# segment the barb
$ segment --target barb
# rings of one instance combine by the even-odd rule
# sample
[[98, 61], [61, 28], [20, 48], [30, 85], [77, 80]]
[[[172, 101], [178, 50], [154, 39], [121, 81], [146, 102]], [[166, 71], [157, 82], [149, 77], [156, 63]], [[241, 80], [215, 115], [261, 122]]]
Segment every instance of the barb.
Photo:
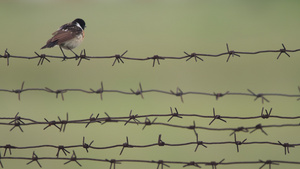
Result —
[[227, 123], [227, 121], [223, 119], [222, 119], [220, 115], [215, 115], [215, 108], [213, 108], [213, 120], [208, 124], [210, 125], [217, 119], [218, 119], [226, 123]]
[[74, 150], [73, 149], [73, 153], [69, 161], [68, 161], [63, 164], [67, 164], [73, 161], [76, 162], [81, 168], [82, 165], [77, 161], [77, 157]]
[[232, 57], [236, 56], [241, 57], [239, 56], [241, 55], [237, 54], [238, 53], [233, 50], [229, 50], [229, 47], [227, 43], [226, 44], [227, 50], [228, 54], [229, 54], [227, 59], [226, 62], [228, 62], [231, 56]]
[[211, 163], [207, 163], [204, 165], [211, 165], [212, 167], [212, 169], [217, 169], [217, 165], [222, 164], [222, 162], [226, 159], [224, 159], [219, 162], [218, 163], [214, 161], [209, 162]]
[[182, 95], [184, 94], [180, 88], [178, 86], [176, 92], [174, 92], [171, 90], [170, 89], [170, 93], [176, 96], [179, 96], [181, 99], [182, 104], [184, 102], [183, 99]]
[[254, 100], [255, 101], [259, 98], [263, 99], [262, 100], [262, 102], [263, 104], [265, 100], [266, 101], [268, 102], [270, 101], [263, 96], [265, 95], [261, 93], [257, 94], [256, 94], [249, 89], [247, 89], [252, 95], [256, 97]]
[[65, 132], [66, 126], [68, 123], [68, 113], [66, 113], [66, 120], [61, 120], [59, 116], [58, 117], [59, 121], [61, 125], [60, 130], [61, 131]]
[[282, 144], [279, 140], [278, 143], [283, 146], [285, 151], [285, 156], [287, 151], [289, 153], [290, 153], [289, 150], [290, 147], [295, 147], [295, 145], [290, 145], [292, 144], [286, 143]]
[[88, 154], [88, 148], [92, 147], [91, 146], [94, 141], [94, 140], [90, 142], [90, 144], [85, 143], [85, 137], [83, 137], [83, 142], [82, 147], [86, 149], [86, 150]]
[[274, 164], [275, 165], [279, 165], [279, 163], [274, 162], [276, 161], [269, 160], [265, 161], [261, 160], [258, 160], [263, 163], [265, 163], [258, 169], [261, 169], [266, 165], [268, 164], [269, 165], [269, 169], [271, 169], [271, 165]]
[[39, 55], [37, 52], [33, 52], [39, 57], [40, 57], [40, 59], [37, 65], [37, 66], [42, 65], [45, 59], [47, 59], [45, 60], [49, 62], [51, 61], [47, 58], [46, 57], [46, 55], [44, 54]]
[[112, 65], [113, 67], [115, 64], [117, 60], [118, 63], [122, 62], [124, 65], [124, 60], [123, 62], [122, 58], [128, 51], [127, 50], [121, 55], [117, 54], [113, 57], [115, 57], [115, 59]]
[[42, 168], [42, 167], [38, 160], [38, 156], [36, 155], [34, 151], [33, 152], [31, 161], [26, 164], [28, 165], [33, 162], [36, 161], [40, 168]]
[[[122, 155], [123, 151], [125, 147], [128, 148], [133, 148], [133, 146], [129, 144], [128, 138], [126, 135], [126, 143], [123, 143], [122, 147], [123, 145], [123, 147], [119, 155]], [[117, 145], [116, 144], [116, 146], [117, 146]]]
[[173, 114], [173, 111], [171, 107], [170, 106], [171, 116], [167, 122], [169, 122], [173, 117], [182, 118], [182, 116], [179, 116], [179, 114], [177, 108], [175, 108], [176, 113], [175, 111]]
[[64, 148], [66, 147], [62, 145], [58, 145], [60, 146], [55, 147], [57, 146], [53, 146], [58, 149], [56, 156], [58, 159], [59, 155], [60, 149], [65, 155], [66, 157], [68, 152], [69, 154], [70, 152]]
[[[284, 44], [281, 44], [283, 48], [272, 50], [265, 50], [250, 52], [231, 50], [230, 51], [229, 46], [230, 45], [226, 44], [226, 52], [221, 53], [217, 54], [212, 54], [198, 53], [194, 52], [190, 54], [186, 53], [188, 52], [183, 52], [185, 55], [177, 57], [175, 56], [163, 56], [155, 55], [151, 57], [141, 58], [127, 57], [123, 56], [128, 52], [127, 50], [122, 54], [120, 55], [118, 54], [110, 56], [88, 56], [86, 55], [86, 51], [84, 48], [81, 52], [80, 56], [77, 56], [65, 58], [66, 60], [79, 59], [77, 66], [79, 66], [82, 60], [83, 59], [87, 60], [94, 59], [114, 59], [112, 66], [114, 66], [116, 62], [125, 64], [123, 60], [140, 61], [149, 61], [153, 60], [152, 67], [153, 65], [154, 68], [156, 60], [158, 65], [160, 65], [160, 60], [184, 60], [188, 61], [193, 58], [194, 58], [196, 63], [198, 59], [199, 60], [204, 61], [201, 57], [215, 58], [228, 55], [227, 56], [226, 62], [228, 62], [230, 58], [236, 56], [240, 57], [242, 55], [253, 55], [265, 53], [278, 53], [277, 60], [280, 58], [281, 54], [284, 54], [290, 57], [290, 53], [299, 52], [300, 50], [300, 49], [288, 50], [286, 48]], [[2, 58], [6, 58], [7, 60], [7, 67], [9, 64], [9, 60], [10, 58], [17, 59], [23, 59], [32, 60], [39, 59], [39, 60], [37, 65], [42, 65], [45, 58], [50, 64], [50, 60], [47, 58], [56, 59], [64, 59], [64, 56], [56, 56], [43, 54], [39, 54], [35, 51], [35, 56], [19, 56], [13, 55], [8, 52], [8, 48], [4, 51], [4, 55], [0, 55], [0, 59]]]
[[21, 118], [22, 117], [18, 116], [19, 112], [15, 115], [14, 119], [10, 122], [7, 124], [10, 124], [15, 125], [9, 130], [12, 131], [15, 127], [19, 127], [19, 128], [23, 133], [23, 129], [21, 127], [22, 124], [26, 124], [21, 120]]
[[199, 141], [198, 138], [198, 134], [194, 129], [194, 132], [196, 136], [196, 142], [197, 144], [195, 149], [194, 152], [196, 152], [199, 146], [200, 145], [201, 145], [206, 148], [208, 147], [205, 145], [204, 145], [203, 141]]
[[285, 47], [284, 44], [282, 44], [283, 48], [284, 49], [280, 49], [280, 52], [277, 58], [278, 60], [279, 58], [283, 52], [285, 54], [289, 57], [291, 56], [287, 53], [287, 51]]
[[[21, 89], [14, 89], [10, 90], [8, 89], [0, 89], [0, 92], [5, 92], [14, 93], [18, 94], [18, 98], [20, 101], [20, 94], [23, 92], [29, 92], [31, 91], [40, 92], [55, 93], [57, 99], [59, 94], [60, 94], [63, 101], [65, 99], [64, 96], [65, 93], [74, 92], [79, 92], [89, 94], [100, 94], [101, 101], [103, 99], [102, 94], [105, 93], [116, 93], [128, 95], [141, 95], [142, 99], [144, 98], [144, 93], [157, 93], [176, 96], [181, 98], [181, 102], [183, 103], [183, 95], [193, 95], [210, 96], [214, 97], [218, 100], [219, 97], [223, 97], [231, 95], [232, 96], [238, 96], [236, 97], [246, 96], [255, 97], [254, 100], [255, 101], [259, 98], [263, 99], [262, 100], [262, 104], [265, 101], [270, 102], [269, 100], [264, 97], [267, 96], [271, 96], [284, 97], [297, 98], [297, 100], [300, 100], [300, 94], [294, 94], [272, 93], [262, 93], [256, 94], [248, 88], [248, 92], [231, 92], [227, 91], [227, 92], [223, 94], [221, 93], [216, 93], [214, 92], [210, 93], [197, 91], [193, 91], [183, 92], [178, 86], [175, 93], [173, 90], [166, 91], [158, 89], [150, 89], [146, 90], [142, 89], [141, 83], [139, 84], [139, 88], [136, 92], [131, 89], [130, 88], [130, 93], [129, 91], [113, 90], [104, 90], [103, 84], [101, 81], [101, 88], [97, 90], [94, 90], [90, 88], [90, 90], [71, 88], [53, 90], [47, 87], [43, 88], [24, 88], [24, 81], [21, 86]], [[299, 88], [298, 86], [298, 90], [300, 90]]]
[[138, 88], [136, 92], [134, 91], [132, 90], [134, 89], [129, 89], [131, 90], [133, 94], [137, 95], [141, 95], [141, 98], [144, 99], [144, 97], [142, 93], [143, 93], [142, 87], [140, 82], [139, 85], [139, 90]]
[[133, 120], [137, 125], [141, 122], [137, 119], [138, 117], [137, 113], [136, 115], [132, 115], [132, 109], [130, 112], [128, 121], [125, 121], [127, 122], [123, 125], [127, 125], [128, 122], [130, 122], [130, 120]]
[[97, 122], [101, 124], [101, 122], [98, 118], [99, 116], [99, 112], [96, 117], [95, 119], [93, 116], [93, 115], [92, 113], [89, 119], [90, 120], [85, 127], [86, 129], [88, 127], [90, 123], [92, 123]]
[[244, 144], [247, 139], [245, 139], [242, 141], [237, 141], [236, 137], [236, 133], [234, 133], [234, 140], [237, 148], [237, 152], [239, 152], [239, 146], [243, 144]]

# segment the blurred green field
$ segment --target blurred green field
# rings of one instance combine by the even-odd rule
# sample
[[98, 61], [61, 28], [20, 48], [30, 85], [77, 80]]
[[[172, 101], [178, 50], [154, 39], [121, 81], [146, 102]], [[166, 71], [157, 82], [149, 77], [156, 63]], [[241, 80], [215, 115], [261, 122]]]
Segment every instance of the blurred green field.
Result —
[[[282, 48], [282, 43], [289, 49], [298, 49], [300, 40], [299, 1], [260, 0], [246, 1], [230, 0], [226, 1], [216, 0], [209, 1], [197, 0], [182, 1], [178, 0], [144, 0], [140, 1], [128, 0], [53, 1], [49, 0], [5, 0], [0, 2], [0, 50], [1, 56], [7, 48], [11, 55], [24, 56], [35, 56], [34, 52], [52, 55], [61, 55], [58, 47], [40, 50], [55, 30], [65, 23], [80, 17], [86, 21], [85, 40], [74, 52], [80, 53], [83, 48], [91, 56], [110, 56], [128, 51], [125, 56], [139, 58], [151, 57], [155, 55], [180, 57], [185, 55], [184, 51], [189, 52], [216, 54], [226, 52], [226, 42], [233, 51], [255, 51]], [[87, 90], [100, 88], [101, 80], [106, 88], [125, 91], [136, 90], [141, 82], [143, 89], [175, 90], [178, 86], [182, 91], [218, 92], [247, 92], [247, 88], [258, 93], [276, 93], [299, 94], [298, 87], [300, 83], [299, 74], [300, 52], [290, 53], [290, 58], [283, 54], [277, 61], [277, 53], [246, 55], [232, 58], [226, 63], [227, 56], [215, 58], [203, 57], [204, 62], [191, 60], [161, 60], [159, 65], [152, 67], [152, 61], [134, 61], [124, 60], [125, 64], [119, 63], [112, 67], [113, 60], [101, 59], [83, 60], [79, 67], [76, 60], [63, 61], [50, 58], [51, 63], [46, 62], [41, 66], [37, 66], [38, 60], [10, 59], [10, 65], [6, 67], [6, 59], [0, 57], [0, 89], [18, 89], [25, 80], [25, 88], [41, 88], [48, 87], [52, 89], [79, 88]], [[67, 111], [71, 120], [87, 118], [98, 113], [104, 118], [106, 112], [113, 116], [127, 116], [132, 109], [134, 114], [163, 114], [170, 113], [170, 107], [176, 107], [180, 113], [193, 114], [212, 115], [213, 106], [217, 113], [225, 116], [258, 116], [263, 106], [267, 109], [273, 108], [272, 114], [282, 116], [299, 116], [300, 105], [296, 98], [289, 98], [272, 96], [267, 97], [271, 102], [262, 104], [260, 100], [254, 102], [252, 97], [237, 97], [229, 96], [217, 100], [213, 97], [194, 95], [185, 95], [183, 104], [178, 97], [156, 93], [144, 93], [144, 100], [138, 96], [104, 93], [102, 102], [99, 96], [73, 92], [64, 94], [64, 101], [52, 94], [40, 92], [25, 92], [21, 94], [21, 101], [17, 101], [17, 94], [0, 92], [0, 117], [13, 117], [18, 111], [21, 117], [26, 117], [41, 121], [45, 118], [56, 121], [58, 116], [65, 118]], [[54, 126], [44, 131], [41, 125], [23, 127], [23, 133], [17, 128], [10, 132], [11, 126], [0, 126], [0, 146], [7, 145], [24, 146], [48, 144], [55, 145], [68, 145], [81, 144], [83, 135], [89, 141], [94, 140], [93, 146], [107, 146], [117, 144], [124, 144], [127, 135], [131, 144], [141, 145], [155, 143], [160, 133], [165, 143], [179, 143], [195, 141], [194, 131], [157, 126], [150, 126], [143, 130], [142, 126], [118, 124], [92, 125], [87, 128], [82, 125], [68, 125], [65, 133], [58, 131]], [[284, 147], [267, 145], [242, 145], [238, 154], [235, 145], [209, 145], [207, 149], [199, 146], [198, 151], [194, 152], [195, 146], [142, 148], [125, 149], [122, 155], [119, 155], [121, 148], [105, 150], [90, 150], [88, 154], [84, 149], [75, 149], [77, 157], [107, 159], [129, 159], [183, 161], [219, 161], [225, 158], [225, 162], [236, 161], [278, 160], [299, 161], [300, 147], [290, 148], [290, 154], [284, 155]], [[299, 128], [295, 127], [264, 129], [269, 134], [266, 137], [262, 132], [246, 133], [237, 133], [238, 140], [279, 142], [292, 144], [300, 143]], [[299, 123], [299, 120], [260, 119], [258, 120], [227, 120], [227, 124], [217, 120], [210, 126], [218, 128], [274, 124]], [[232, 141], [231, 132], [220, 132], [197, 130], [200, 140], [209, 142]], [[31, 157], [33, 150], [39, 157], [48, 156], [55, 157], [57, 150], [48, 148], [26, 150], [12, 150], [11, 157], [18, 156]], [[27, 166], [27, 160], [1, 160], [5, 168], [40, 168], [35, 162]], [[51, 161], [45, 160], [40, 162], [45, 169], [56, 168], [81, 168], [73, 162], [63, 166], [64, 161]], [[181, 119], [172, 119], [171, 124], [191, 125], [194, 119], [197, 125], [208, 127], [209, 119], [196, 119], [185, 117]], [[117, 164], [116, 168], [121, 169], [156, 168], [157, 164], [129, 163]], [[109, 163], [80, 161], [84, 168], [109, 168]], [[224, 169], [241, 168], [248, 169], [261, 167], [253, 163], [252, 165], [226, 165], [217, 167]], [[271, 168], [299, 168], [299, 165], [279, 165]], [[171, 169], [182, 168], [182, 165], [172, 164]], [[169, 118], [158, 118], [157, 122], [166, 122]], [[71, 52], [66, 51], [66, 55], [73, 56]], [[211, 168], [211, 166], [200, 165], [204, 168]], [[0, 148], [2, 157], [4, 149]]]

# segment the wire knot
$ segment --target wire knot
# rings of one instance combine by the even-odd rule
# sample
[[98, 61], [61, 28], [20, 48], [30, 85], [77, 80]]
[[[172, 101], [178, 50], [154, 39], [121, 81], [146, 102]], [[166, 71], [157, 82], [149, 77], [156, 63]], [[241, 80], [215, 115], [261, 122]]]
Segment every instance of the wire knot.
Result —
[[61, 120], [61, 119], [58, 115], [58, 118], [61, 124], [60, 131], [61, 131], [65, 132], [66, 126], [68, 123], [68, 118], [69, 120], [68, 115], [68, 113], [66, 113], [66, 120]]
[[47, 58], [46, 57], [46, 55], [44, 54], [39, 55], [37, 52], [33, 52], [40, 58], [38, 63], [37, 66], [42, 65], [45, 59], [47, 59], [45, 60], [49, 62], [51, 61]]
[[9, 58], [11, 57], [10, 52], [9, 54], [7, 47], [6, 49], [3, 56], [1, 54], [0, 57], [7, 58], [7, 66], [9, 66]]
[[140, 82], [139, 84], [139, 89], [137, 89], [137, 91], [132, 90], [134, 89], [130, 89], [133, 94], [137, 95], [141, 95], [142, 99], [144, 99], [144, 97], [142, 93], [143, 93], [142, 87]]
[[83, 148], [85, 148], [88, 153], [88, 148], [90, 148], [92, 144], [94, 141], [94, 140], [90, 142], [90, 144], [85, 143], [85, 137], [83, 137], [83, 145], [82, 143]]
[[110, 160], [106, 159], [104, 160], [110, 162], [110, 169], [112, 169], [112, 165], [113, 167], [113, 169], [115, 169], [115, 165], [117, 164], [121, 164], [121, 162], [116, 161], [118, 160], [112, 159]]
[[132, 109], [129, 114], [129, 118], [125, 123], [124, 125], [128, 125], [126, 124], [130, 122], [130, 120], [133, 120], [137, 125], [141, 122], [136, 118], [138, 118], [138, 114], [134, 115], [132, 115]]
[[239, 145], [241, 145], [248, 139], [244, 139], [243, 141], [237, 141], [235, 132], [234, 135], [234, 140], [237, 148], [237, 152], [239, 152]]
[[87, 58], [86, 52], [85, 49], [83, 49], [80, 54], [80, 56], [76, 56], [76, 60], [79, 59], [79, 61], [77, 65], [78, 66], [79, 66], [82, 60], [82, 59], [89, 60], [91, 59]]
[[288, 143], [284, 143], [282, 144], [279, 140], [278, 143], [283, 146], [285, 151], [285, 156], [287, 152], [290, 153], [289, 150], [290, 147], [295, 147], [295, 146]]
[[200, 166], [196, 163], [197, 162], [191, 161], [190, 162], [183, 166], [184, 167], [190, 166], [194, 166], [200, 168], [202, 167]]
[[214, 94], [216, 98], [217, 101], [219, 98], [224, 96], [230, 92], [228, 91], [225, 93], [214, 93]]
[[229, 47], [227, 43], [226, 42], [227, 52], [229, 54], [227, 59], [226, 62], [228, 62], [231, 56], [232, 57], [236, 56], [240, 57], [240, 55], [236, 54], [237, 53], [233, 50], [229, 50]]
[[14, 126], [9, 130], [11, 131], [16, 127], [18, 127], [23, 133], [22, 127], [21, 129], [21, 124], [25, 124], [21, 119], [21, 118], [22, 117], [18, 116], [19, 112], [15, 115], [14, 119], [15, 120], [13, 120], [7, 124], [12, 124], [12, 122]]
[[101, 124], [100, 120], [98, 119], [99, 113], [98, 113], [96, 117], [95, 116], [94, 118], [92, 113], [89, 119], [89, 121], [85, 127], [86, 129], [90, 123], [92, 123], [97, 122]]
[[31, 161], [26, 164], [28, 165], [33, 162], [36, 161], [40, 168], [42, 168], [42, 167], [38, 160], [38, 156], [36, 155], [34, 151], [33, 152]]
[[162, 141], [161, 138], [161, 133], [158, 138], [158, 145], [160, 146], [164, 146], [165, 144], [166, 143]]
[[113, 67], [115, 64], [117, 60], [118, 63], [122, 62], [124, 65], [124, 60], [123, 62], [122, 58], [128, 51], [127, 49], [123, 54], [119, 55], [120, 54], [116, 54], [115, 57], [114, 55], [115, 59], [112, 65]]
[[56, 155], [58, 159], [60, 150], [65, 154], [66, 157], [68, 155], [65, 153], [70, 153], [68, 150], [67, 151], [63, 145], [59, 145], [58, 148], [57, 154]]
[[236, 132], [240, 132], [240, 131], [244, 132], [248, 132], [248, 129], [244, 127], [240, 126], [242, 127], [239, 127], [235, 129], [234, 130], [229, 136], [230, 136], [236, 133]]
[[269, 111], [265, 110], [266, 114], [264, 114], [264, 108], [263, 106], [261, 113], [261, 117], [264, 119], [268, 119], [270, 116], [272, 111], [272, 107]]
[[184, 94], [182, 90], [178, 87], [177, 86], [176, 92], [175, 92], [171, 90], [170, 89], [171, 94], [176, 95], [174, 96], [179, 96], [181, 99], [182, 104], [184, 102], [183, 99], [183, 94]]
[[198, 56], [198, 54], [194, 53], [188, 54], [187, 52], [183, 52], [188, 56], [186, 57], [190, 57], [189, 58], [185, 60], [188, 61], [192, 58], [196, 59], [195, 60], [195, 62], [197, 62], [197, 58], [198, 59], [202, 61], [205, 61], [203, 59]]
[[54, 93], [56, 94], [56, 98], [58, 98], [58, 95], [61, 94], [61, 97], [64, 102], [64, 95], [62, 95], [68, 91], [66, 89], [58, 90], [53, 90], [47, 87], [45, 87], [45, 89], [47, 92]]
[[103, 82], [101, 82], [101, 86], [98, 90], [94, 90], [90, 88], [91, 91], [97, 94], [100, 94], [100, 99], [103, 100], [103, 96], [102, 95], [104, 91]]
[[269, 135], [263, 130], [263, 126], [260, 124], [258, 124], [254, 127], [256, 128], [249, 133], [252, 133], [257, 130], [259, 129], [260, 130], [266, 135]]
[[134, 147], [133, 146], [129, 144], [128, 138], [126, 135], [126, 141], [127, 142], [123, 143], [123, 147], [120, 153], [120, 156], [122, 154], [124, 149], [126, 148], [124, 147], [130, 148]]
[[149, 57], [146, 59], [153, 59], [153, 66], [154, 68], [155, 64], [156, 59], [159, 66], [160, 64], [159, 60], [161, 59], [164, 60], [165, 58], [158, 55], [154, 55], [153, 57]]
[[174, 117], [181, 118], [183, 117], [179, 116], [179, 114], [177, 108], [175, 108], [176, 113], [175, 111], [173, 114], [173, 111], [171, 107], [170, 106], [171, 116], [168, 120], [168, 122]]
[[67, 164], [73, 161], [76, 162], [79, 166], [83, 166], [77, 161], [77, 157], [74, 150], [73, 149], [73, 153], [69, 161], [68, 161], [63, 164]]
[[155, 123], [153, 122], [155, 122], [157, 118], [156, 118], [151, 122], [149, 118], [147, 116], [144, 123], [145, 124], [143, 128], [143, 131], [145, 127], [151, 125]]
[[42, 130], [46, 130], [46, 129], [51, 126], [55, 126], [57, 128], [61, 131], [61, 127], [60, 129], [56, 124], [58, 123], [55, 121], [54, 120], [49, 122], [45, 117], [44, 120], [49, 124]]
[[157, 169], [158, 169], [160, 165], [161, 167], [161, 169], [163, 169], [163, 166], [170, 167], [169, 165], [163, 163], [165, 162], [162, 160], [158, 160], [157, 162], [158, 164]]
[[210, 125], [217, 119], [222, 121], [226, 123], [227, 123], [227, 121], [223, 119], [222, 119], [220, 115], [216, 115], [215, 112], [215, 108], [213, 108], [213, 120], [208, 124]]
[[249, 89], [247, 89], [252, 95], [256, 97], [254, 100], [255, 101], [259, 98], [263, 99], [262, 100], [262, 102], [263, 104], [265, 100], [266, 101], [268, 102], [270, 101], [263, 96], [265, 95], [261, 93], [257, 94], [256, 94]]
[[224, 159], [219, 162], [212, 161], [209, 163], [204, 164], [206, 165], [211, 165], [212, 167], [212, 169], [217, 169], [217, 165], [221, 164], [225, 159]]
[[277, 57], [278, 60], [279, 58], [283, 52], [285, 54], [289, 57], [291, 56], [287, 53], [287, 51], [285, 47], [284, 44], [282, 44], [283, 48], [284, 49], [280, 49], [279, 52], [280, 52], [278, 56]]
[[11, 156], [12, 154], [11, 149], [16, 147], [14, 146], [9, 145], [11, 144], [6, 144], [4, 147], [5, 151], [4, 152], [4, 156], [5, 156], [8, 149], [9, 152]]
[[265, 165], [269, 165], [269, 169], [271, 169], [271, 165], [274, 164], [275, 165], [279, 165], [279, 163], [276, 163], [270, 160], [262, 161], [264, 160], [258, 160], [263, 163], [265, 163], [258, 169], [262, 169]]

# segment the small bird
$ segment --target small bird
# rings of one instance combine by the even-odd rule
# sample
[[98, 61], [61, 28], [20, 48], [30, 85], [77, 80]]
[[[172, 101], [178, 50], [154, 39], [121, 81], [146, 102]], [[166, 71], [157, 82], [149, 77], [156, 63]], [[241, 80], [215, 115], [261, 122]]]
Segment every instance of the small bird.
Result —
[[42, 49], [47, 48], [51, 48], [55, 46], [55, 45], [59, 45], [61, 51], [64, 57], [64, 61], [67, 57], [64, 53], [62, 49], [63, 48], [69, 50], [71, 50], [78, 58], [78, 55], [71, 49], [73, 49], [80, 45], [84, 38], [85, 21], [82, 19], [78, 18], [73, 21], [69, 23], [63, 25], [56, 31], [52, 34], [53, 36], [52, 38], [47, 41], [46, 45], [41, 48]]

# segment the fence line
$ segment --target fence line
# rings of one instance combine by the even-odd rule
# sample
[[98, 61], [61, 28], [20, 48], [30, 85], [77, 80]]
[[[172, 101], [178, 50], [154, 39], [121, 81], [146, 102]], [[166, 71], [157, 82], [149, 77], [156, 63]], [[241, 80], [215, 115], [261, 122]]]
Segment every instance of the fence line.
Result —
[[[3, 92], [16, 93], [18, 96], [19, 101], [21, 97], [20, 98], [21, 93], [31, 91], [40, 92], [55, 93], [57, 99], [60, 94], [63, 101], [64, 99], [64, 94], [68, 92], [80, 92], [88, 94], [98, 94], [100, 95], [100, 99], [103, 100], [103, 93], [115, 93], [129, 95], [140, 95], [143, 100], [144, 98], [144, 93], [157, 93], [171, 95], [178, 97], [180, 97], [181, 101], [184, 102], [183, 97], [183, 95], [193, 95], [212, 96], [216, 98], [217, 101], [220, 97], [229, 96], [247, 96], [254, 97], [254, 101], [258, 100], [256, 99], [261, 99], [263, 104], [266, 100], [266, 102], [270, 102], [265, 96], [289, 97], [297, 98], [297, 100], [300, 100], [300, 94], [295, 94], [273, 93], [256, 93], [249, 89], [246, 90], [249, 92], [230, 92], [228, 91], [224, 93], [218, 93], [214, 92], [210, 93], [206, 92], [191, 91], [185, 92], [178, 87], [177, 87], [176, 91], [171, 90], [167, 91], [156, 89], [143, 90], [141, 83], [139, 83], [139, 88], [135, 91], [132, 89], [129, 91], [114, 90], [110, 90], [104, 89], [103, 82], [101, 82], [100, 88], [95, 90], [91, 88], [90, 89], [90, 90], [70, 88], [66, 89], [61, 89], [53, 90], [47, 87], [43, 88], [24, 88], [24, 83], [26, 82], [22, 82], [21, 87], [20, 89], [0, 89], [0, 92]], [[298, 86], [298, 89], [300, 93], [300, 86]]]
[[[230, 58], [236, 56], [240, 58], [241, 54], [246, 55], [252, 55], [264, 53], [278, 53], [277, 58], [278, 60], [282, 54], [284, 54], [289, 57], [291, 56], [288, 53], [298, 52], [300, 49], [291, 50], [287, 50], [283, 43], [282, 46], [284, 48], [272, 50], [265, 50], [250, 52], [238, 51], [230, 50], [228, 44], [226, 44], [226, 47], [227, 51], [222, 53], [216, 54], [194, 53], [190, 53], [184, 52], [185, 55], [180, 57], [170, 56], [163, 56], [155, 55], [151, 57], [141, 58], [126, 57], [124, 56], [128, 51], [126, 50], [122, 55], [118, 54], [110, 56], [87, 56], [86, 53], [85, 49], [81, 51], [80, 55], [79, 55], [72, 57], [67, 57], [66, 61], [67, 60], [71, 60], [72, 59], [79, 60], [77, 66], [79, 66], [82, 60], [99, 59], [114, 59], [112, 66], [114, 66], [116, 62], [120, 63], [124, 63], [124, 60], [145, 61], [152, 60], [153, 62], [152, 67], [153, 65], [154, 68], [156, 61], [159, 66], [160, 64], [160, 60], [184, 60], [188, 61], [192, 59], [193, 59], [197, 62], [199, 60], [204, 61], [203, 57], [210, 57], [214, 58], [227, 55], [227, 59], [226, 62], [228, 62]], [[49, 62], [50, 62], [50, 58], [53, 59], [64, 59], [64, 57], [62, 56], [55, 56], [43, 54], [38, 54], [37, 52], [33, 52], [37, 55], [31, 57], [27, 56], [19, 56], [13, 55], [8, 52], [7, 48], [4, 53], [4, 55], [0, 55], [0, 58], [6, 58], [7, 60], [7, 65], [9, 65], [9, 60], [10, 58], [21, 59], [39, 59], [37, 66], [38, 65], [42, 65], [44, 61], [45, 60]]]
[[[25, 118], [18, 116], [19, 113], [16, 114], [15, 117], [0, 117], [0, 120], [12, 120], [9, 122], [0, 122], [0, 125], [14, 126], [9, 130], [11, 131], [16, 128], [18, 128], [23, 132], [22, 126], [37, 125], [47, 125], [42, 129], [46, 130], [49, 127], [54, 126], [60, 131], [65, 131], [67, 124], [84, 124], [86, 129], [91, 123], [98, 123], [102, 125], [106, 123], [124, 123], [124, 125], [130, 124], [134, 124], [139, 125], [139, 124], [144, 125], [142, 129], [144, 130], [146, 126], [152, 126], [157, 125], [185, 129], [194, 130], [198, 129], [212, 131], [234, 131], [230, 135], [234, 134], [237, 132], [249, 132], [251, 129], [250, 133], [259, 130], [266, 135], [268, 135], [264, 129], [268, 128], [291, 127], [299, 127], [300, 123], [290, 124], [280, 124], [266, 125], [258, 124], [254, 126], [246, 127], [242, 126], [234, 128], [235, 127], [227, 128], [217, 128], [197, 126], [194, 120], [193, 124], [188, 126], [159, 122], [155, 122], [159, 116], [166, 116], [165, 114], [159, 115], [151, 121], [148, 117], [153, 115], [144, 115], [145, 120], [146, 121], [142, 122], [138, 120], [139, 116], [137, 115], [132, 115], [130, 111], [129, 117], [111, 117], [105, 112], [107, 117], [99, 118], [99, 114], [94, 118], [92, 113], [89, 119], [85, 119], [69, 120], [68, 112], [66, 115], [66, 120], [62, 120], [58, 115], [58, 121], [53, 120], [49, 122], [45, 117], [44, 120], [46, 121], [37, 121], [29, 118]], [[221, 116], [214, 113], [213, 120], [208, 124], [211, 125], [216, 119], [221, 121], [226, 122]], [[167, 116], [171, 116], [168, 121], [169, 122], [173, 117], [182, 118], [183, 114], [181, 114], [177, 113], [172, 113]], [[260, 116], [263, 118], [267, 118], [271, 117], [270, 112], [266, 115], [268, 116], [264, 115]], [[295, 117], [287, 117], [289, 118], [296, 119], [300, 118], [297, 116]], [[248, 118], [252, 120], [252, 117]], [[278, 116], [279, 118], [282, 116]]]
[[[300, 165], [300, 161], [293, 161], [271, 160], [265, 160], [265, 161], [260, 159], [256, 161], [239, 161], [225, 162], [224, 163], [225, 159], [222, 159], [222, 160], [218, 162], [214, 161], [207, 162], [195, 161], [181, 161], [149, 160], [127, 159], [110, 159], [84, 158], [77, 158], [76, 154], [74, 150], [70, 158], [56, 157], [38, 157], [36, 153], [34, 152], [33, 151], [32, 157], [1, 157], [0, 160], [26, 160], [29, 161], [27, 165], [31, 164], [32, 162], [36, 162], [39, 167], [42, 167], [41, 162], [40, 164], [39, 160], [43, 160], [66, 161], [64, 165], [71, 163], [69, 162], [74, 162], [78, 164], [76, 165], [83, 166], [77, 161], [85, 161], [104, 162], [109, 163], [109, 169], [116, 169], [116, 164], [120, 165], [126, 163], [139, 163], [156, 164], [157, 169], [159, 168], [163, 169], [163, 167], [167, 167], [170, 168], [171, 166], [167, 164], [173, 164], [182, 165], [182, 167], [195, 166], [193, 167], [201, 168], [200, 164], [201, 165], [208, 166], [212, 166], [213, 169], [217, 169], [218, 164], [219, 165], [235, 165], [258, 164], [260, 165], [259, 169], [261, 169], [265, 167], [265, 166], [269, 166], [269, 169], [271, 169], [272, 164], [273, 165], [288, 164]], [[0, 161], [0, 164], [2, 168], [4, 167], [2, 163], [2, 161]]]

